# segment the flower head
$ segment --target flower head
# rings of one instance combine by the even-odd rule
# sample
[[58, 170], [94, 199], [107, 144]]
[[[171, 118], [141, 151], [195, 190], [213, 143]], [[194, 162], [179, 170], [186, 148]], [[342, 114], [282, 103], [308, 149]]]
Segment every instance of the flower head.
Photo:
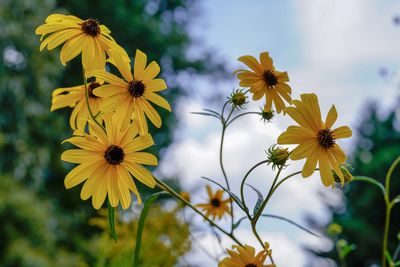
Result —
[[125, 209], [129, 207], [131, 202], [130, 190], [136, 195], [139, 203], [141, 203], [141, 198], [133, 180], [132, 176], [147, 186], [153, 188], [156, 184], [154, 177], [142, 164], [155, 166], [158, 163], [156, 157], [152, 154], [140, 151], [153, 145], [153, 140], [149, 134], [137, 137], [138, 132], [135, 124], [125, 128], [118, 126], [110, 113], [103, 116], [105, 124], [105, 131], [93, 121], [89, 121], [89, 125], [90, 133], [72, 137], [66, 141], [80, 148], [65, 151], [61, 156], [61, 159], [68, 162], [80, 164], [70, 171], [64, 181], [67, 190], [85, 181], [81, 193], [81, 197], [84, 201], [92, 196], [92, 203], [94, 208], [99, 209], [102, 205], [107, 195], [112, 207], [116, 207], [120, 201], [122, 206]]
[[219, 264], [218, 267], [275, 267], [275, 264], [265, 264], [266, 257], [268, 256], [269, 250], [263, 250], [256, 254], [254, 248], [250, 246], [246, 245], [243, 247], [234, 245], [232, 250], [227, 250], [229, 257], [224, 258]]
[[285, 164], [287, 160], [289, 157], [289, 152], [287, 148], [276, 147], [276, 145], [274, 145], [270, 147], [267, 152], [267, 165], [272, 164], [272, 168], [273, 170], [277, 167], [279, 168], [285, 166]]
[[264, 107], [261, 111], [261, 120], [265, 122], [270, 122], [271, 120], [274, 116], [274, 110], [272, 109], [266, 110]]
[[240, 57], [238, 60], [247, 65], [252, 70], [237, 70], [237, 76], [240, 80], [240, 86], [246, 87], [250, 87], [250, 91], [253, 95], [253, 100], [258, 100], [265, 96], [266, 103], [264, 109], [267, 111], [271, 110], [273, 102], [278, 113], [279, 113], [286, 107], [282, 99], [282, 98], [289, 103], [291, 102], [291, 89], [287, 83], [289, 80], [287, 72], [282, 72], [276, 71], [272, 60], [267, 52], [262, 52], [260, 55], [260, 62], [252, 56], [248, 55]]
[[[76, 87], [61, 88], [55, 89], [52, 94], [52, 102], [51, 111], [62, 108], [67, 107], [73, 108], [70, 118], [70, 127], [74, 130], [78, 129], [83, 131], [85, 127], [90, 116], [86, 103], [85, 89], [85, 85], [75, 86]], [[100, 111], [100, 105], [103, 99], [93, 94], [94, 89], [100, 86], [105, 82], [98, 79], [94, 81], [87, 84], [88, 90], [89, 100], [89, 104], [91, 108], [93, 113], [96, 114]]]
[[104, 111], [116, 110], [116, 116], [122, 125], [127, 125], [133, 117], [141, 135], [148, 133], [148, 127], [146, 117], [157, 127], [160, 128], [162, 124], [161, 117], [150, 103], [151, 102], [171, 112], [170, 104], [163, 98], [156, 93], [166, 89], [167, 87], [163, 79], [156, 78], [160, 71], [159, 65], [153, 61], [146, 68], [147, 56], [139, 50], [136, 51], [134, 66], [134, 71], [132, 76], [131, 65], [124, 60], [117, 51], [109, 50], [111, 56], [124, 79], [122, 79], [110, 73], [103, 71], [97, 71], [92, 73], [92, 75], [104, 80], [109, 84], [101, 86], [94, 91], [95, 95], [105, 98], [102, 107]]
[[234, 90], [228, 98], [228, 102], [232, 105], [233, 108], [243, 108], [244, 106], [247, 102], [247, 98], [246, 93], [242, 90]]
[[220, 219], [227, 213], [231, 213], [229, 205], [230, 199], [231, 198], [223, 199], [224, 190], [218, 190], [214, 193], [213, 193], [211, 188], [208, 184], [206, 187], [209, 199], [207, 203], [203, 203], [195, 205], [201, 208], [206, 212], [206, 216], [210, 218], [210, 215], [213, 220], [217, 219], [215, 218]]
[[286, 108], [286, 113], [300, 125], [296, 126], [289, 126], [286, 131], [278, 137], [278, 144], [299, 144], [291, 153], [290, 159], [294, 160], [298, 160], [306, 158], [306, 162], [302, 170], [302, 177], [309, 177], [314, 171], [319, 161], [319, 169], [322, 181], [325, 186], [333, 186], [335, 180], [333, 176], [332, 170], [337, 174], [342, 184], [345, 180], [344, 176], [340, 169], [340, 164], [344, 164], [346, 160], [346, 155], [336, 142], [338, 139], [351, 137], [352, 133], [351, 129], [347, 126], [342, 126], [332, 130], [332, 127], [338, 116], [334, 104], [330, 109], [326, 118], [325, 122], [322, 122], [320, 109], [317, 96], [314, 94], [301, 94], [301, 100], [293, 100], [294, 107], [290, 107]]
[[129, 60], [129, 58], [125, 58], [126, 52], [115, 41], [110, 35], [111, 31], [105, 26], [100, 24], [97, 20], [91, 19], [83, 20], [75, 16], [59, 14], [52, 14], [47, 17], [44, 24], [40, 25], [36, 30], [35, 33], [41, 36], [40, 52], [46, 47], [49, 51], [64, 43], [60, 53], [60, 59], [62, 64], [64, 65], [69, 61], [82, 53], [82, 63], [85, 70], [90, 71], [104, 68], [106, 60], [106, 54], [108, 54], [108, 49], [112, 48], [118, 51], [124, 56], [125, 60]]

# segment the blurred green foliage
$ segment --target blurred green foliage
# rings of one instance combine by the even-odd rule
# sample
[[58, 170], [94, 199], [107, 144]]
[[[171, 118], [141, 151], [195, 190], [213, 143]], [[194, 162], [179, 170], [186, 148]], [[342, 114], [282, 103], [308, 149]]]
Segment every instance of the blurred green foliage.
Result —
[[[0, 170], [1, 176], [0, 205], [1, 234], [0, 251], [0, 266], [83, 266], [83, 262], [92, 267], [98, 260], [101, 252], [92, 250], [90, 246], [100, 230], [88, 225], [88, 220], [96, 214], [89, 201], [83, 202], [79, 198], [80, 186], [68, 191], [64, 188], [63, 179], [72, 166], [61, 162], [60, 155], [66, 148], [61, 145], [61, 141], [72, 135], [67, 122], [71, 110], [66, 109], [50, 113], [51, 92], [56, 88], [82, 84], [80, 61], [79, 57], [68, 63], [65, 69], [58, 60], [59, 50], [39, 52], [39, 37], [34, 34], [35, 28], [43, 22], [50, 13], [68, 13], [84, 18], [95, 18], [110, 28], [113, 36], [128, 52], [131, 57], [137, 48], [147, 53], [149, 59], [160, 62], [163, 76], [169, 86], [165, 96], [173, 106], [176, 99], [185, 92], [177, 81], [177, 76], [184, 72], [193, 75], [201, 75], [208, 71], [223, 72], [221, 66], [212, 62], [210, 53], [197, 54], [195, 61], [188, 57], [187, 53], [192, 41], [188, 34], [190, 23], [196, 13], [196, 3], [192, 0], [140, 0], [90, 1], [72, 0], [65, 1], [47, 0], [0, 0], [0, 85]], [[164, 122], [162, 129], [153, 129], [156, 145], [153, 149], [157, 153], [170, 143], [176, 122], [174, 115], [159, 109]]]

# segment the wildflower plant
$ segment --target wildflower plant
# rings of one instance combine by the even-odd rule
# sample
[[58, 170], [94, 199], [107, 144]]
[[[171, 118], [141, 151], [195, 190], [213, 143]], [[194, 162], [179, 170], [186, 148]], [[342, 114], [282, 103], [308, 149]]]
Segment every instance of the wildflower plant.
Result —
[[[74, 136], [64, 141], [77, 147], [63, 152], [60, 159], [77, 165], [65, 176], [65, 187], [70, 188], [83, 184], [81, 194], [83, 201], [92, 198], [93, 208], [99, 209], [108, 203], [108, 220], [112, 236], [117, 239], [115, 227], [115, 208], [129, 209], [132, 202], [132, 193], [139, 204], [143, 203], [136, 182], [141, 183], [150, 188], [158, 187], [162, 191], [152, 195], [145, 201], [138, 226], [134, 261], [133, 265], [138, 266], [142, 232], [145, 225], [145, 219], [150, 206], [160, 194], [168, 194], [180, 202], [182, 209], [188, 208], [203, 219], [213, 230], [230, 238], [234, 245], [223, 259], [217, 258], [220, 267], [276, 267], [269, 244], [257, 229], [260, 218], [276, 219], [290, 223], [312, 235], [316, 234], [287, 218], [277, 215], [268, 214], [264, 212], [271, 199], [286, 181], [298, 175], [308, 177], [317, 171], [324, 186], [331, 188], [353, 181], [365, 181], [377, 186], [383, 193], [386, 204], [386, 222], [383, 241], [382, 266], [386, 266], [386, 258], [393, 259], [387, 249], [391, 210], [396, 203], [400, 202], [400, 196], [391, 197], [389, 193], [391, 175], [400, 158], [395, 161], [387, 174], [385, 186], [370, 177], [353, 177], [346, 167], [347, 155], [339, 145], [340, 139], [351, 137], [352, 131], [348, 126], [332, 127], [339, 117], [334, 104], [323, 121], [317, 94], [304, 92], [299, 99], [293, 99], [288, 73], [276, 69], [268, 52], [262, 52], [258, 60], [249, 54], [238, 59], [245, 67], [235, 72], [242, 88], [234, 90], [222, 107], [220, 112], [209, 109], [192, 113], [217, 118], [221, 125], [221, 134], [219, 154], [219, 164], [222, 174], [223, 184], [212, 178], [202, 177], [210, 183], [206, 187], [208, 198], [204, 203], [191, 203], [188, 192], [177, 192], [166, 183], [154, 175], [147, 167], [159, 164], [157, 158], [144, 150], [154, 145], [152, 134], [149, 130], [148, 121], [158, 128], [162, 127], [162, 119], [156, 109], [172, 110], [170, 104], [158, 93], [168, 88], [166, 82], [158, 76], [161, 70], [155, 60], [148, 64], [146, 53], [136, 49], [134, 60], [115, 40], [106, 26], [93, 19], [83, 20], [71, 15], [54, 14], [47, 17], [44, 24], [36, 28], [36, 34], [41, 35], [40, 51], [46, 47], [51, 50], [61, 45], [60, 60], [63, 65], [81, 54], [83, 85], [54, 89], [51, 111], [67, 107], [72, 108], [70, 124]], [[223, 163], [223, 152], [226, 133], [232, 122], [250, 115], [257, 115], [265, 122], [289, 117], [294, 121], [266, 151], [265, 159], [253, 165], [242, 177], [239, 192], [234, 192]], [[274, 174], [270, 188], [264, 192], [246, 182], [254, 170], [262, 166], [271, 168]], [[244, 220], [248, 221], [259, 246], [245, 244], [236, 236], [236, 231]], [[302, 169], [282, 177], [282, 169], [291, 169], [291, 162], [306, 159]], [[254, 101], [263, 99], [264, 105], [261, 111], [245, 111], [250, 98]], [[252, 188], [258, 196], [257, 202], [251, 206], [247, 201], [248, 196], [245, 192], [245, 186]], [[221, 226], [218, 221], [226, 216], [230, 222], [228, 229]], [[109, 73], [107, 64], [113, 64], [120, 74]], [[211, 184], [218, 189], [213, 191]], [[237, 215], [244, 214], [244, 218]]]

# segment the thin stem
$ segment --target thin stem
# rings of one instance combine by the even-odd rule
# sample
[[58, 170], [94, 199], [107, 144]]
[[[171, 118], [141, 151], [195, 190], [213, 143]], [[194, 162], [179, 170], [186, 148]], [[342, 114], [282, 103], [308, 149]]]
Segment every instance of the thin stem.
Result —
[[267, 204], [273, 193], [273, 190], [281, 172], [284, 166], [284, 164], [282, 164], [279, 168], [279, 169], [271, 186], [266, 198], [265, 199], [261, 205], [260, 208], [255, 215], [253, 219], [255, 224], [257, 223], [257, 221], [262, 213], [264, 209]]
[[[225, 120], [223, 116], [224, 110], [225, 107], [227, 102], [226, 102], [222, 111], [221, 116], [222, 129], [220, 146], [219, 155], [220, 168], [221, 168], [226, 185], [228, 190], [230, 191], [230, 186], [225, 169], [224, 170], [223, 159], [223, 148], [225, 135], [226, 129], [226, 124], [229, 120], [229, 119], [232, 114], [234, 109], [232, 108], [226, 120]], [[229, 198], [230, 204], [231, 225], [231, 233], [233, 232], [234, 226], [234, 215], [233, 202], [232, 198]]]
[[156, 177], [155, 178], [158, 186], [165, 191], [169, 193], [175, 198], [179, 200], [189, 207], [195, 212], [205, 219], [207, 221], [216, 228], [224, 234], [232, 239], [234, 242], [243, 247], [243, 246], [239, 240], [231, 233], [229, 233], [211, 220], [207, 217], [193, 205], [182, 197], [175, 191], [165, 183]]
[[261, 115], [261, 113], [259, 112], [244, 112], [246, 113], [242, 113], [232, 118], [226, 125], [226, 127], [227, 127], [235, 120], [241, 117], [246, 115], [253, 114]]
[[388, 238], [390, 225], [390, 220], [391, 210], [393, 206], [390, 199], [390, 180], [393, 172], [396, 167], [400, 162], [400, 156], [396, 158], [396, 159], [392, 164], [389, 169], [386, 175], [385, 184], [385, 197], [386, 209], [385, 224], [383, 240], [382, 251], [382, 267], [386, 267], [386, 258], [385, 256], [387, 249]]
[[[258, 167], [268, 162], [268, 160], [264, 160], [256, 164], [247, 171], [249, 172], [247, 172], [242, 180], [240, 188], [241, 199], [244, 206], [245, 207], [247, 207], [245, 203], [244, 192], [244, 188], [245, 182], [250, 174], [254, 170]], [[250, 220], [252, 219], [250, 215], [247, 210], [245, 211], [248, 216]]]
[[83, 75], [85, 90], [85, 97], [86, 103], [88, 110], [89, 113], [92, 120], [105, 131], [104, 127], [96, 120], [96, 118], [98, 115], [99, 114], [94, 115], [90, 106], [89, 99], [89, 95], [87, 83], [87, 79], [85, 74], [85, 70], [83, 68]]
[[385, 255], [387, 250], [388, 237], [390, 225], [391, 206], [389, 203], [386, 203], [386, 209], [385, 224], [383, 240], [382, 253], [382, 267], [386, 267], [386, 259]]
[[390, 198], [390, 180], [393, 172], [396, 167], [400, 162], [400, 155], [392, 164], [389, 169], [386, 175], [385, 184], [386, 194], [388, 201]]

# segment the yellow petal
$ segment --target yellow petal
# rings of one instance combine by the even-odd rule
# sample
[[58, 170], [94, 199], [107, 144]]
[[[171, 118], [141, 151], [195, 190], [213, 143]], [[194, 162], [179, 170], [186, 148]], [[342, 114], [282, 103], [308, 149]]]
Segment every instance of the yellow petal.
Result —
[[145, 54], [141, 51], [137, 49], [136, 52], [134, 66], [134, 79], [142, 81], [143, 79], [144, 71], [146, 66], [147, 58], [146, 54]]
[[153, 145], [154, 143], [154, 142], [150, 134], [147, 134], [136, 137], [133, 141], [132, 141], [127, 144], [124, 148], [125, 153], [130, 153], [140, 151], [145, 149]]
[[263, 69], [258, 62], [257, 59], [252, 56], [248, 55], [247, 56], [243, 56], [238, 58], [238, 60], [242, 62], [248, 66], [248, 67], [254, 71], [259, 74], [262, 74], [263, 70]]
[[338, 115], [336, 109], [334, 105], [333, 104], [327, 115], [325, 123], [325, 127], [329, 129], [331, 128], [337, 119]]
[[120, 52], [115, 49], [110, 49], [108, 52], [110, 56], [111, 57], [112, 57], [115, 62], [115, 64], [118, 69], [125, 79], [127, 81], [131, 81], [133, 80], [133, 76], [132, 76], [130, 63], [123, 60], [123, 59], [121, 56]]
[[146, 115], [154, 125], [158, 128], [160, 128], [162, 124], [162, 121], [160, 116], [155, 109], [151, 106], [147, 100], [143, 100], [142, 102], [143, 104], [142, 106], [144, 111]]
[[146, 99], [163, 108], [171, 112], [171, 107], [167, 100], [160, 96], [160, 95], [150, 92], [146, 92], [144, 96], [145, 96]]
[[152, 61], [146, 68], [144, 71], [143, 80], [144, 84], [145, 83], [153, 79], [159, 74], [160, 70], [160, 68], [158, 64], [154, 61]]
[[90, 151], [81, 149], [71, 149], [62, 153], [61, 158], [64, 162], [65, 161], [73, 163], [82, 163], [89, 162], [98, 161], [103, 159], [103, 156], [99, 153], [94, 151]]
[[149, 171], [141, 165], [129, 161], [125, 161], [122, 163], [135, 178], [147, 186], [151, 188], [155, 188], [156, 182], [153, 176], [150, 171]]
[[143, 135], [148, 133], [148, 127], [147, 122], [145, 117], [143, 108], [142, 106], [143, 104], [136, 99], [135, 98], [134, 105], [134, 110], [135, 120], [137, 127], [139, 130], [140, 135]]
[[114, 84], [118, 86], [128, 88], [128, 83], [124, 81], [118, 77], [114, 75], [103, 70], [99, 70], [101, 71], [95, 71], [91, 72], [91, 76], [94, 76], [107, 82], [107, 83]]
[[152, 92], [156, 92], [164, 90], [168, 87], [163, 79], [154, 79], [146, 83], [146, 90], [148, 90]]
[[73, 187], [81, 183], [90, 177], [94, 170], [98, 167], [99, 163], [100, 162], [94, 162], [90, 163], [87, 163], [81, 164], [76, 167], [69, 172], [65, 178], [64, 183], [65, 187], [68, 189]]
[[340, 147], [339, 145], [335, 144], [330, 150], [333, 155], [338, 163], [344, 164], [345, 163], [347, 158], [345, 153], [344, 152]]
[[158, 162], [157, 158], [153, 155], [149, 153], [143, 152], [135, 152], [127, 154], [126, 155], [126, 159], [124, 160], [129, 160], [130, 162], [148, 165], [156, 166], [158, 163]]
[[273, 66], [273, 61], [271, 57], [270, 57], [268, 52], [263, 52], [261, 53], [260, 54], [260, 62], [263, 68], [267, 69], [271, 69]]
[[347, 126], [342, 126], [338, 128], [337, 127], [334, 131], [333, 129], [333, 137], [336, 139], [344, 138], [348, 138], [352, 136], [352, 132], [350, 128]]
[[318, 145], [320, 145], [314, 140], [312, 140], [305, 143], [303, 143], [299, 145], [294, 149], [292, 151], [290, 155], [290, 159], [295, 160], [299, 160], [308, 157], [314, 152], [318, 149]]
[[317, 149], [313, 151], [311, 155], [308, 156], [305, 164], [302, 170], [302, 175], [304, 178], [308, 177], [313, 174], [316, 168], [316, 165], [318, 161], [319, 155], [319, 149]]
[[327, 152], [325, 150], [321, 150], [319, 164], [321, 179], [324, 185], [327, 186], [333, 185], [333, 177], [329, 161], [327, 156]]

